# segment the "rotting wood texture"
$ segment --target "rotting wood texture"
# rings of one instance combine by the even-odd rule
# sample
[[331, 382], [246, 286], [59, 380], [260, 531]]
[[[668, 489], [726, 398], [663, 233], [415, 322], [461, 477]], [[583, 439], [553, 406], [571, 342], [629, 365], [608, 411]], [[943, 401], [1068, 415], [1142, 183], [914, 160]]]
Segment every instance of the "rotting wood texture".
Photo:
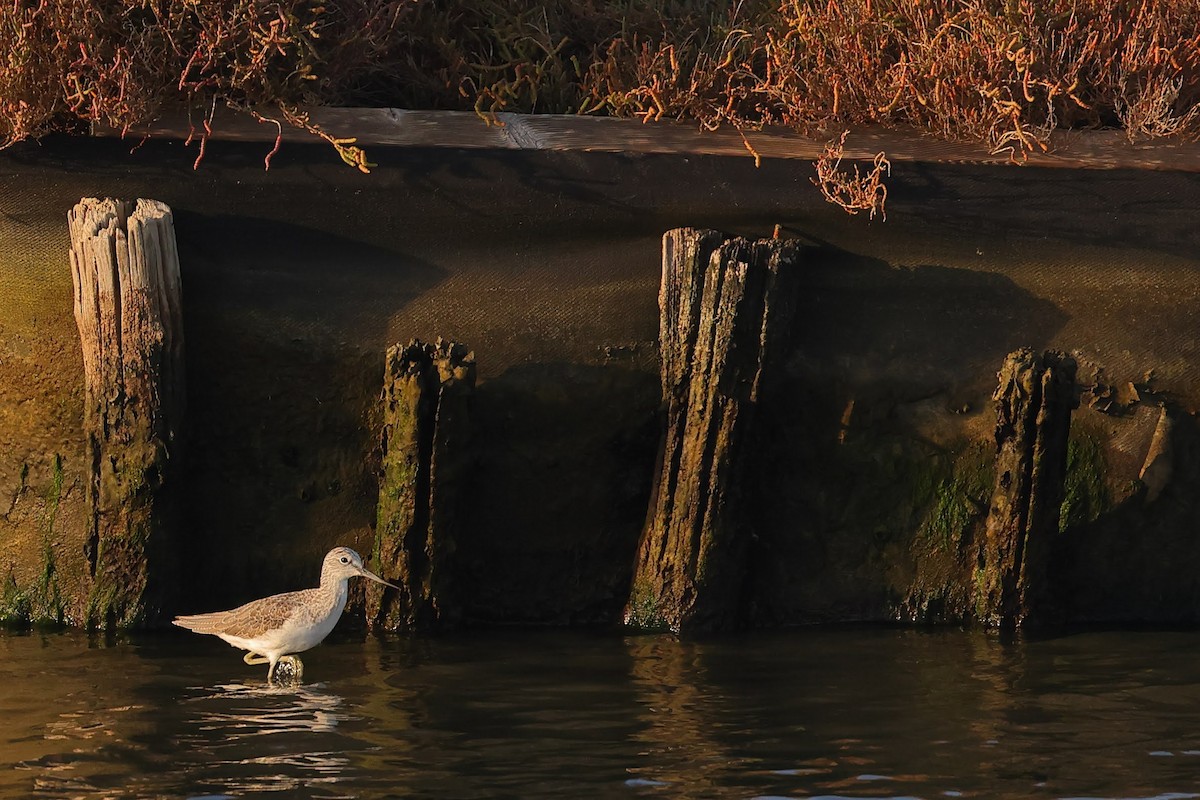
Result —
[[794, 315], [800, 245], [793, 241], [732, 239], [716, 231], [676, 229], [663, 236], [663, 277], [660, 289], [660, 354], [665, 425], [646, 523], [639, 546], [624, 622], [634, 628], [700, 632], [727, 629], [737, 625], [745, 572], [748, 529], [742, 482], [758, 404]]
[[452, 627], [460, 620], [461, 610], [455, 587], [453, 560], [456, 549], [456, 509], [466, 498], [465, 485], [471, 476], [471, 405], [476, 373], [474, 357], [465, 346], [439, 339], [435, 345], [412, 340], [408, 345], [391, 347], [387, 352], [383, 396], [382, 464], [373, 562], [380, 576], [404, 588], [400, 592], [373, 584], [367, 591], [366, 614], [370, 628], [389, 630], [423, 630]]
[[90, 527], [85, 546], [92, 578], [87, 614], [89, 627], [120, 627], [154, 625], [171, 605], [177, 582], [175, 479], [179, 472], [184, 402], [183, 340], [180, 269], [171, 209], [159, 201], [84, 198], [68, 213], [74, 290], [74, 310], [81, 341], [85, 379], [84, 425], [89, 471], [86, 488]]
[[1064, 492], [1071, 413], [1078, 404], [1075, 382], [1077, 368], [1075, 360], [1057, 351], [1047, 351], [1040, 356], [1027, 348], [1008, 355], [1001, 370], [996, 393], [996, 477], [976, 579], [976, 611], [981, 620], [992, 627], [1011, 628], [1046, 620], [1049, 576], [1047, 570], [1051, 546], [1058, 532]]

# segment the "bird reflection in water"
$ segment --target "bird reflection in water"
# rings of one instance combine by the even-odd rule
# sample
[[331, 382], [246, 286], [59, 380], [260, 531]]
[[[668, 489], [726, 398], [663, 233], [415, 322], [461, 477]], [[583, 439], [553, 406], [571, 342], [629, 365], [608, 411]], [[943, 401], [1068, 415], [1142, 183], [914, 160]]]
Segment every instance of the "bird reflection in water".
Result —
[[194, 782], [232, 792], [278, 791], [344, 780], [350, 765], [345, 738], [337, 728], [352, 717], [345, 711], [343, 698], [319, 684], [287, 687], [257, 684], [220, 684], [187, 701], [199, 709], [192, 719], [195, 729], [180, 744], [208, 757], [195, 765]]

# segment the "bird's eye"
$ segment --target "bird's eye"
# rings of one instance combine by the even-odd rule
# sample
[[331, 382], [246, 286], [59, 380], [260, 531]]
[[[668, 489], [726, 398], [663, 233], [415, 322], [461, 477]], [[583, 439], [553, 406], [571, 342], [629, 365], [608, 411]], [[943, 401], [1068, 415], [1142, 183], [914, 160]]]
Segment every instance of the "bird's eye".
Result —
[[349, 558], [345, 556], [343, 556], [339, 559], [341, 563], [345, 564], [349, 563]]

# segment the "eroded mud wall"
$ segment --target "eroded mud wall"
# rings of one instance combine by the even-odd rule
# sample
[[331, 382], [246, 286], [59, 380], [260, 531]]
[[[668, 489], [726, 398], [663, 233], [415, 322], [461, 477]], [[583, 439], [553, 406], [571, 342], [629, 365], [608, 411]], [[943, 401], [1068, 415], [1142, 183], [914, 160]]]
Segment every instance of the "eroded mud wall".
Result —
[[[84, 195], [153, 196], [174, 208], [183, 274], [189, 417], [184, 610], [207, 609], [314, 582], [320, 555], [335, 542], [370, 550], [378, 486], [372, 452], [377, 437], [380, 358], [390, 342], [440, 336], [471, 342], [480, 370], [473, 427], [480, 442], [478, 492], [463, 525], [464, 613], [476, 621], [615, 622], [627, 596], [634, 549], [645, 513], [658, 433], [657, 295], [662, 231], [686, 224], [763, 237], [778, 223], [813, 247], [784, 374], [790, 404], [762, 449], [755, 479], [769, 482], [775, 501], [756, 509], [760, 545], [751, 556], [750, 616], [762, 625], [859, 618], [936, 618], [969, 610], [972, 554], [991, 481], [991, 394], [1003, 356], [1019, 347], [1061, 349], [1077, 358], [1084, 401], [1074, 420], [1062, 531], [1051, 559], [1072, 618], [1197, 618], [1197, 429], [1194, 413], [1200, 402], [1200, 260], [1193, 209], [1200, 205], [1200, 179], [1189, 175], [896, 165], [885, 222], [846, 217], [815, 197], [805, 164], [726, 159], [380, 150], [369, 177], [347, 169], [321, 147], [288, 147], [262, 172], [263, 147], [212, 143], [199, 170], [182, 144], [151, 141], [131, 155], [129, 143], [53, 139], [0, 152], [0, 574], [7, 604], [73, 607], [82, 571], [82, 372], [72, 314], [64, 211]], [[1164, 403], [1170, 413], [1170, 470], [1152, 500], [1139, 479]]]

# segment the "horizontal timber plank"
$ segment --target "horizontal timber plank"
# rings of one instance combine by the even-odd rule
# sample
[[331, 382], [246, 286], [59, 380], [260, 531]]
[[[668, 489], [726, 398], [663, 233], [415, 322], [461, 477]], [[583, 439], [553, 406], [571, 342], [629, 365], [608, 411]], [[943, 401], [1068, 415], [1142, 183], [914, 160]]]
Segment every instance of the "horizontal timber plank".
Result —
[[[764, 158], [815, 159], [824, 151], [826, 141], [779, 128], [745, 132], [745, 137], [731, 127], [702, 132], [694, 123], [652, 122], [606, 117], [497, 113], [491, 125], [472, 112], [361, 108], [310, 108], [310, 120], [336, 137], [355, 138], [360, 146], [428, 147], [729, 156], [749, 156], [750, 148]], [[1200, 143], [1175, 138], [1130, 142], [1122, 130], [1056, 132], [1051, 138], [1049, 152], [1030, 153], [1022, 163], [1032, 166], [1080, 169], [1137, 169], [1200, 172]], [[853, 130], [845, 142], [844, 159], [869, 160], [882, 151], [893, 161], [988, 164], [1016, 164], [1007, 152], [991, 153], [980, 143], [945, 141], [912, 131], [869, 128]], [[211, 139], [271, 143], [279, 131], [271, 122], [259, 122], [247, 115], [222, 111], [211, 122]], [[182, 139], [200, 134], [200, 121], [169, 117], [125, 133], [126, 138], [145, 136]], [[307, 132], [282, 124], [284, 142], [318, 142]], [[121, 136], [121, 130], [98, 125], [92, 133], [97, 136]]]

